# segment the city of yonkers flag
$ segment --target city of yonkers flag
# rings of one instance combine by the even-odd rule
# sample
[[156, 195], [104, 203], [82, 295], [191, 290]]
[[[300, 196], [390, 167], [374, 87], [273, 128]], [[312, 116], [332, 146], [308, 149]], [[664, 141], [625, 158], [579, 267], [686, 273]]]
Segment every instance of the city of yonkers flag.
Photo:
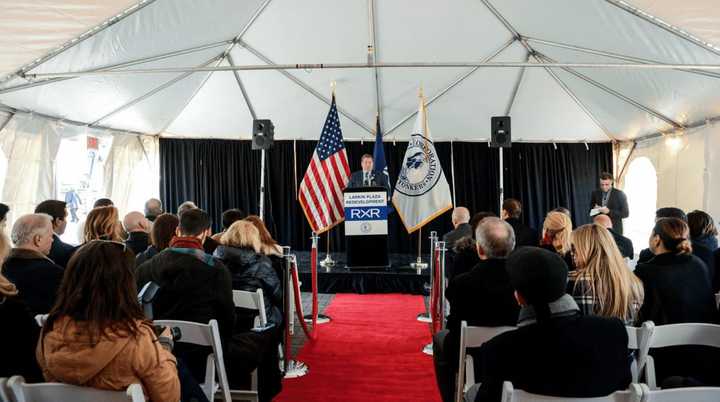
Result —
[[408, 233], [412, 233], [453, 207], [449, 185], [445, 177], [428, 128], [425, 100], [421, 96], [419, 109], [392, 199], [393, 204], [401, 219]]

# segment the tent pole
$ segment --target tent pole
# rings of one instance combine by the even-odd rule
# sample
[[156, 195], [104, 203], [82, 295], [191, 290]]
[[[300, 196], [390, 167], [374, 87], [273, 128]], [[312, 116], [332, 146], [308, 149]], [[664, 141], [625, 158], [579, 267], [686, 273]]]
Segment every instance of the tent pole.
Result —
[[[426, 106], [430, 105], [435, 101], [444, 95], [479, 69], [479, 67], [475, 67], [461, 75], [449, 85], [428, 100]], [[489, 62], [513, 44], [517, 39], [512, 38], [505, 43], [491, 54], [483, 59], [482, 62]], [[384, 132], [383, 137], [388, 135], [409, 120], [417, 115], [418, 111], [415, 110], [391, 127], [388, 131]]]
[[[664, 115], [659, 112], [636, 101], [613, 89], [608, 87], [577, 71], [572, 68], [566, 67], [562, 67], [563, 70], [607, 93], [628, 103], [664, 121], [675, 128], [682, 128], [683, 125]], [[547, 62], [555, 63], [555, 60], [540, 53], [538, 53], [539, 57]]]
[[[368, 0], [369, 16], [369, 22], [370, 38], [371, 44], [368, 50], [368, 63], [375, 64], [377, 61], [377, 43], [376, 39], [377, 37], [375, 23], [375, 0]], [[376, 97], [376, 106], [378, 115], [380, 114], [381, 104], [381, 97], [379, 77], [379, 72], [378, 68], [374, 68], [375, 93]]]
[[500, 146], [499, 151], [499, 204], [498, 215], [501, 216], [502, 212], [502, 205], [504, 201], [504, 148]]

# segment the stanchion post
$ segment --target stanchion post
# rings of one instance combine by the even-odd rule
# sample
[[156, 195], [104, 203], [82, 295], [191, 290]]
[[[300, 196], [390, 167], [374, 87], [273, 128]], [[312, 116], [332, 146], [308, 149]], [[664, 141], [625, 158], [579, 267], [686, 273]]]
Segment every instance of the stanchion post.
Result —
[[[430, 248], [429, 248], [431, 256], [429, 263], [430, 282], [430, 290], [432, 293], [433, 279], [433, 268], [434, 264], [433, 257], [433, 251], [435, 248], [435, 243], [438, 239], [436, 231], [431, 231], [429, 238], [430, 242]], [[427, 313], [422, 313], [417, 316], [417, 321], [423, 322], [430, 323], [431, 319], [429, 311], [425, 312]], [[418, 276], [421, 272], [421, 269], [418, 267], [417, 272]]]
[[[319, 262], [318, 260], [319, 250], [319, 236], [317, 233], [313, 232], [311, 237], [312, 243], [311, 259], [315, 260], [311, 262], [311, 267], [313, 266], [317, 267]], [[331, 322], [331, 317], [324, 314], [318, 314], [315, 323], [318, 324], [325, 324]], [[312, 314], [307, 314], [303, 316], [303, 318], [307, 324], [313, 322], [313, 318]], [[317, 273], [311, 275], [313, 282], [313, 289], [317, 288], [316, 280], [317, 282]]]
[[308, 373], [308, 367], [303, 363], [290, 359], [292, 326], [291, 325], [293, 315], [292, 312], [292, 273], [295, 256], [291, 254], [291, 248], [288, 246], [283, 246], [283, 256], [285, 260], [285, 268], [283, 286], [285, 333], [284, 339], [285, 345], [283, 352], [283, 369], [285, 378], [296, 378], [304, 376]]
[[438, 269], [440, 273], [439, 277], [441, 282], [438, 284], [440, 291], [440, 295], [441, 329], [446, 329], [446, 302], [445, 298], [446, 286], [445, 265], [446, 243], [445, 241], [439, 241], [435, 244], [439, 252], [439, 266], [435, 268]]

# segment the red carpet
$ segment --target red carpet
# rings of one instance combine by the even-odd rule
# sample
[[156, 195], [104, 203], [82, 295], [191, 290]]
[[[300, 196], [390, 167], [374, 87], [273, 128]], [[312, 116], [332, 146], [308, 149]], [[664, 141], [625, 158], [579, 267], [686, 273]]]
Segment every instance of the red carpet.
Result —
[[432, 357], [421, 352], [423, 346], [431, 341], [428, 325], [416, 321], [416, 315], [424, 311], [423, 301], [420, 296], [400, 295], [366, 295], [338, 294], [325, 312], [334, 320], [330, 323], [319, 326], [318, 341], [306, 343], [296, 359], [308, 364], [310, 373], [303, 378], [284, 380], [283, 391], [276, 400], [285, 402], [352, 401], [433, 402], [440, 401], [434, 377]]

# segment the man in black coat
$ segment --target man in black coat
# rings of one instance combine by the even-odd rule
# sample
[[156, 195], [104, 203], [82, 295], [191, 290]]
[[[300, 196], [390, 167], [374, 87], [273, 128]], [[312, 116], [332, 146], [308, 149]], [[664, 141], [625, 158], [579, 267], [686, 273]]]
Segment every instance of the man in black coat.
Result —
[[495, 217], [489, 217], [482, 220], [477, 229], [477, 252], [481, 261], [470, 271], [457, 276], [451, 281], [446, 291], [446, 297], [450, 305], [450, 312], [447, 323], [447, 330], [439, 332], [434, 338], [433, 353], [437, 381], [443, 400], [448, 402], [453, 400], [455, 388], [455, 379], [458, 368], [459, 342], [461, 321], [467, 321], [470, 326], [513, 326], [517, 321], [519, 307], [513, 295], [514, 290], [510, 284], [505, 267], [505, 258], [514, 248], [515, 242], [513, 229], [509, 224]]
[[454, 229], [451, 231], [443, 235], [442, 239], [446, 244], [446, 249], [451, 250], [454, 248], [457, 241], [465, 237], [472, 237], [472, 229], [469, 223], [470, 219], [470, 214], [468, 209], [464, 207], [456, 207], [452, 213], [452, 222]]
[[592, 192], [590, 204], [590, 213], [601, 213], [607, 215], [611, 218], [614, 230], [619, 234], [623, 235], [623, 219], [629, 217], [629, 211], [627, 198], [624, 192], [613, 187], [613, 176], [609, 173], [603, 172], [600, 177], [600, 189]]
[[474, 356], [476, 379], [480, 384], [475, 401], [500, 401], [503, 381], [510, 381], [516, 389], [538, 394], [562, 397], [593, 397], [604, 396], [627, 388], [632, 380], [631, 376], [627, 333], [624, 325], [620, 319], [581, 315], [573, 298], [565, 293], [568, 269], [562, 258], [553, 252], [533, 247], [525, 247], [517, 250], [507, 258], [506, 269], [520, 307], [518, 329], [501, 334], [482, 345]]
[[47, 314], [55, 303], [56, 294], [63, 276], [63, 268], [57, 265], [47, 257], [53, 241], [53, 232], [50, 218], [43, 214], [31, 214], [20, 217], [14, 224], [11, 236], [16, 247], [12, 249], [2, 268], [3, 273], [17, 288], [33, 314]]
[[614, 231], [613, 228], [611, 219], [606, 215], [600, 214], [593, 219], [594, 223], [598, 224], [604, 227], [609, 231], [613, 238], [622, 256], [626, 258], [633, 259], [634, 257], [634, 249], [632, 241], [628, 238]]
[[510, 198], [503, 200], [501, 215], [501, 218], [505, 220], [512, 227], [514, 231], [516, 242], [516, 247], [531, 246], [537, 246], [540, 240], [538, 232], [521, 222], [522, 209], [522, 205], [519, 200]]
[[52, 218], [53, 236], [52, 246], [49, 254], [49, 258], [58, 265], [65, 269], [68, 262], [76, 250], [75, 246], [62, 242], [59, 236], [64, 233], [67, 225], [67, 219], [68, 213], [65, 201], [55, 200], [46, 200], [37, 205], [34, 213], [43, 213], [48, 215]]
[[129, 213], [124, 217], [123, 222], [124, 229], [128, 233], [128, 237], [125, 242], [126, 246], [133, 251], [135, 255], [143, 252], [150, 246], [149, 232], [151, 228], [151, 223], [142, 213], [135, 211]]
[[369, 154], [364, 154], [361, 158], [361, 164], [362, 170], [353, 172], [350, 177], [347, 188], [372, 187], [384, 187], [389, 193], [390, 187], [387, 176], [381, 172], [374, 171], [373, 166], [373, 156]]

